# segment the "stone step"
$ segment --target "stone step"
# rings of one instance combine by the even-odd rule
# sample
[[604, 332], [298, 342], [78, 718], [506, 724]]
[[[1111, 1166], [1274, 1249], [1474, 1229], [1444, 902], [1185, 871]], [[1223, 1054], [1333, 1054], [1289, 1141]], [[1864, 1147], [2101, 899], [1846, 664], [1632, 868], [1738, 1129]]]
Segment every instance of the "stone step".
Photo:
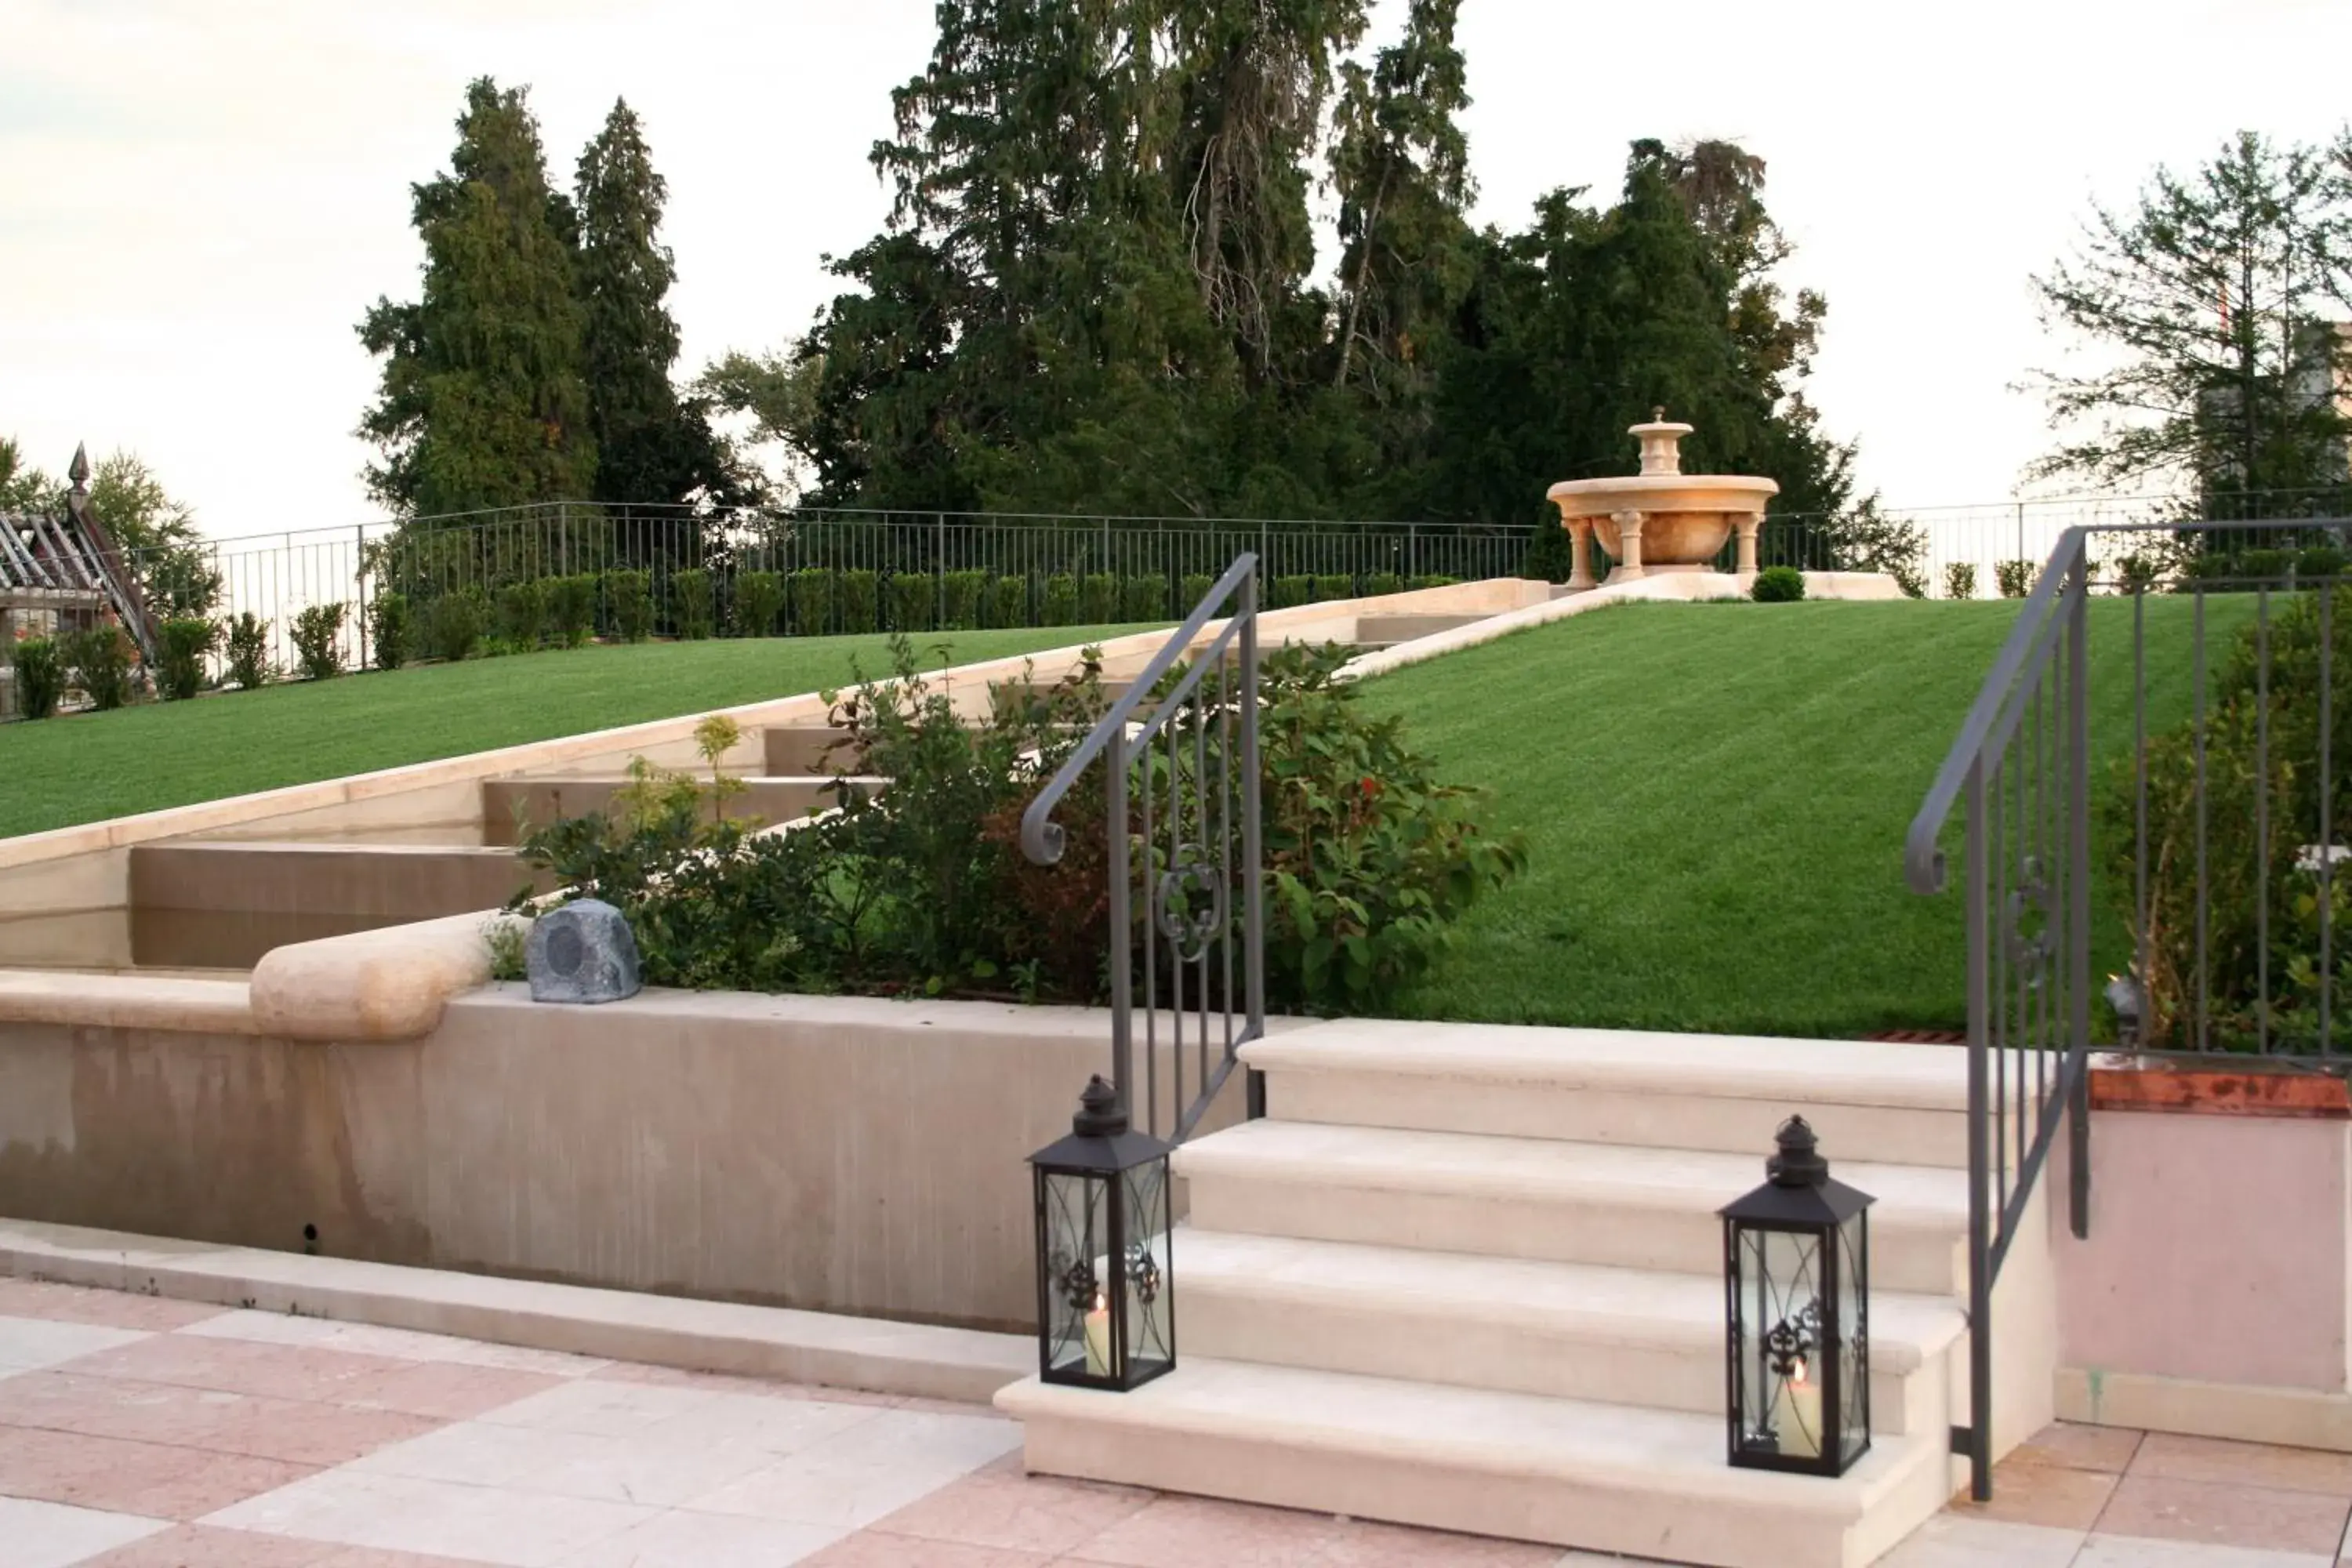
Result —
[[[519, 844], [531, 829], [563, 818], [613, 811], [614, 796], [632, 782], [624, 774], [499, 778], [483, 783], [483, 838], [488, 846]], [[838, 780], [824, 776], [754, 776], [738, 778], [744, 788], [726, 798], [723, 807], [730, 817], [774, 824], [787, 822], [838, 804], [837, 785], [844, 783], [868, 795], [887, 785], [887, 780], [866, 776]], [[706, 802], [705, 817], [716, 816], [718, 801]]]
[[1759, 1160], [1771, 1150], [1775, 1129], [1793, 1110], [1803, 1110], [1831, 1159], [1966, 1167], [1967, 1052], [1948, 1047], [1345, 1018], [1270, 1037], [1248, 1047], [1244, 1058], [1266, 1075], [1269, 1110], [1284, 1120], [1498, 1134], [1751, 1154]]
[[1373, 613], [1357, 617], [1354, 640], [1360, 648], [1393, 646], [1471, 625], [1488, 617], [1485, 616], [1425, 613]]
[[1723, 1568], [1860, 1568], [1938, 1510], [1951, 1491], [1947, 1434], [1881, 1437], [1845, 1476], [1832, 1479], [1730, 1468], [1722, 1422], [1702, 1415], [1185, 1356], [1171, 1373], [1129, 1394], [1111, 1394], [1025, 1380], [998, 1393], [997, 1406], [1023, 1420], [1030, 1470]]
[[[1719, 1277], [1424, 1251], [1203, 1230], [1194, 1225], [1175, 1236], [1177, 1338], [1182, 1354], [1690, 1412], [1721, 1417], [1727, 1405], [1724, 1286]], [[1873, 1426], [1883, 1434], [1943, 1434], [1950, 1426], [1951, 1352], [1966, 1333], [1962, 1310], [1949, 1299], [1874, 1289], [1870, 1303]]]
[[857, 760], [845, 743], [850, 734], [846, 729], [824, 724], [765, 725], [761, 732], [765, 752], [765, 773], [771, 776], [821, 776], [857, 770]]
[[[1191, 1218], [1200, 1228], [1507, 1258], [1550, 1259], [1716, 1277], [1722, 1267], [1721, 1206], [1762, 1181], [1764, 1162], [1756, 1155], [1268, 1120], [1248, 1122], [1184, 1144], [1175, 1155], [1175, 1170], [1190, 1182]], [[1832, 1157], [1832, 1173], [1879, 1200], [1872, 1211], [1872, 1266], [1876, 1288], [1945, 1296], [1965, 1290], [1966, 1172], [1840, 1161]]]

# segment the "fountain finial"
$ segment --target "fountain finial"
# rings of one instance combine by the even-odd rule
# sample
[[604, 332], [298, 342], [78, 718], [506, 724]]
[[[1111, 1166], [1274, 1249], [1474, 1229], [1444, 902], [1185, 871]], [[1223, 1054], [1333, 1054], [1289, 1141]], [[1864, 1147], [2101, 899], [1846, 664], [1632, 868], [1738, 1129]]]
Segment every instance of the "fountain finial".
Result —
[[1652, 412], [1652, 422], [1656, 423], [1664, 423], [1665, 416], [1665, 409], [1664, 405], [1654, 405]]

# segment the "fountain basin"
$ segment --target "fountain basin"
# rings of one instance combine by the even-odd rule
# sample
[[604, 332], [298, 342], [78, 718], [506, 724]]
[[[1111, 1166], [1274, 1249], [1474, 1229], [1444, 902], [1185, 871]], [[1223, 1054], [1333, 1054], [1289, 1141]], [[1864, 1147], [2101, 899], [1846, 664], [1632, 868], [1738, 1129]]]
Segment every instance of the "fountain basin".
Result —
[[1678, 441], [1694, 427], [1664, 420], [1662, 416], [1629, 429], [1642, 443], [1642, 471], [1639, 475], [1566, 481], [1551, 486], [1547, 493], [1571, 535], [1576, 563], [1570, 587], [1592, 585], [1588, 550], [1595, 539], [1616, 564], [1616, 577], [1638, 577], [1651, 571], [1697, 571], [1709, 569], [1737, 529], [1740, 537], [1738, 571], [1751, 574], [1756, 568], [1754, 545], [1769, 500], [1779, 493], [1778, 482], [1759, 476], [1681, 474]]

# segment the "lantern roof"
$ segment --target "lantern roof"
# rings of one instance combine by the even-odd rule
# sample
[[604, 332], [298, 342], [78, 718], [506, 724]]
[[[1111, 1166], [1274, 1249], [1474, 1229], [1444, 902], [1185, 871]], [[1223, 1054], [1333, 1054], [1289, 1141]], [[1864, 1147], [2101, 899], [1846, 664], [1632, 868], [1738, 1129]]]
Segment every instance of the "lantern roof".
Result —
[[1165, 1157], [1171, 1152], [1168, 1144], [1148, 1133], [1132, 1130], [1119, 1092], [1098, 1075], [1094, 1076], [1083, 1093], [1070, 1134], [1032, 1155], [1031, 1163], [1039, 1169], [1076, 1173], [1125, 1171]]
[[1724, 1219], [1745, 1224], [1788, 1226], [1835, 1226], [1856, 1215], [1875, 1201], [1874, 1197], [1830, 1176], [1828, 1161], [1819, 1153], [1816, 1136], [1801, 1116], [1791, 1116], [1778, 1131], [1776, 1153], [1767, 1159], [1767, 1183], [1717, 1211]]

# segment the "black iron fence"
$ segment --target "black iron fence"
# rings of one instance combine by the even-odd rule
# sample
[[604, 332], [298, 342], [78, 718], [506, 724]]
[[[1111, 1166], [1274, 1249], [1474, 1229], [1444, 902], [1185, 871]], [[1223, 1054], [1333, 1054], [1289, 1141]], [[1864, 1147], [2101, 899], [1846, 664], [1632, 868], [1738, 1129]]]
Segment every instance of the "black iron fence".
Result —
[[2058, 539], [1908, 832], [1906, 875], [1916, 892], [1942, 891], [1956, 833], [1966, 902], [1972, 1425], [1954, 1436], [1973, 1463], [1977, 1496], [1990, 1495], [1991, 1294], [2059, 1130], [2070, 1134], [2069, 1222], [2084, 1235], [2089, 1217], [2088, 1065], [2094, 1047], [2300, 1057], [2316, 1062], [2340, 1055], [2331, 1009], [2350, 972], [2336, 932], [2352, 885], [2343, 830], [2352, 772], [2343, 704], [2352, 676], [2336, 629], [2352, 609], [2351, 518], [2070, 526]]

